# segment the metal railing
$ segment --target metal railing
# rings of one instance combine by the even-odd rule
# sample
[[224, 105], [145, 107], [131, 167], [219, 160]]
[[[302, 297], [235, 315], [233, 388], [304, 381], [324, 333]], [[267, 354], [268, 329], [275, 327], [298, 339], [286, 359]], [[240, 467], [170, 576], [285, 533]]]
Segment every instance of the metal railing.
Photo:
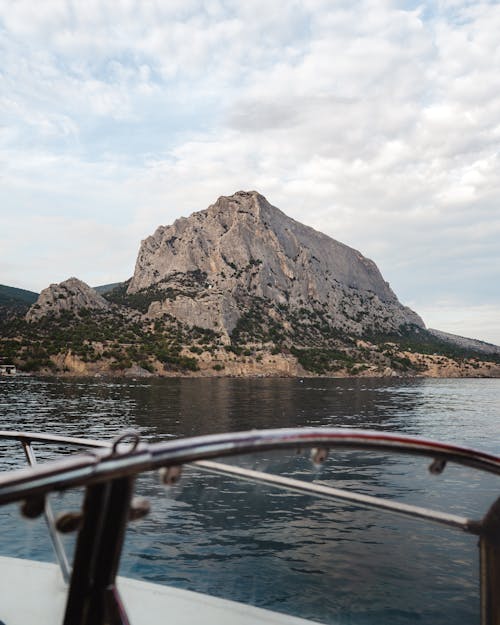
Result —
[[[138, 473], [161, 469], [165, 483], [176, 481], [181, 464], [192, 463], [204, 470], [277, 487], [330, 500], [342, 500], [396, 514], [418, 518], [456, 528], [479, 537], [480, 555], [481, 620], [483, 625], [500, 625], [500, 499], [493, 503], [483, 519], [470, 519], [456, 515], [315, 483], [311, 483], [217, 462], [212, 459], [260, 451], [311, 448], [317, 461], [324, 460], [331, 449], [352, 449], [377, 450], [422, 456], [430, 459], [429, 471], [434, 474], [441, 473], [450, 462], [500, 476], [500, 457], [466, 448], [394, 434], [357, 430], [321, 428], [317, 429], [303, 428], [244, 432], [171, 440], [161, 443], [141, 443], [136, 433], [126, 432], [112, 442], [107, 442], [29, 433], [0, 431], [0, 439], [18, 440], [23, 446], [30, 468], [0, 474], [0, 505], [12, 502], [24, 502], [24, 508], [44, 512], [61, 570], [70, 582], [64, 625], [127, 624], [128, 620], [116, 589], [115, 582], [128, 517], [142, 515], [147, 509], [133, 511], [132, 497], [134, 478]], [[53, 515], [46, 498], [50, 493], [82, 485], [86, 490], [83, 509], [74, 526], [79, 529], [72, 573], [60, 553], [61, 544], [57, 532], [63, 528]], [[32, 443], [54, 443], [86, 447], [84, 454], [36, 464]]]
[[[20, 443], [24, 452], [26, 460], [30, 467], [34, 468], [38, 466], [37, 459], [33, 448], [32, 443], [55, 444], [80, 448], [99, 449], [111, 447], [112, 443], [101, 441], [86, 439], [36, 433], [9, 431], [0, 431], [0, 440], [7, 440], [16, 441]], [[71, 570], [65, 550], [56, 526], [54, 513], [48, 495], [42, 499], [43, 512], [49, 535], [64, 583], [68, 585], [71, 575]], [[39, 514], [39, 506], [34, 506], [32, 514]], [[30, 515], [30, 511], [25, 509], [25, 514]]]

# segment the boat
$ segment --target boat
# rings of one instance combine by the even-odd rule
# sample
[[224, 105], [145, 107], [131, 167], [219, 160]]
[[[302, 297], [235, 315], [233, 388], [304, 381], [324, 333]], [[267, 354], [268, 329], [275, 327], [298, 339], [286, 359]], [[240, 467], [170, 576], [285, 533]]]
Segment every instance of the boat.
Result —
[[[480, 518], [470, 518], [375, 495], [334, 487], [316, 480], [307, 481], [251, 468], [230, 462], [234, 457], [262, 452], [307, 453], [315, 466], [323, 464], [337, 451], [352, 450], [410, 455], [427, 459], [430, 473], [438, 476], [451, 463], [500, 477], [500, 457], [463, 447], [392, 433], [342, 428], [296, 428], [228, 433], [155, 442], [141, 439], [136, 431], [126, 431], [113, 440], [107, 441], [16, 431], [0, 431], [0, 442], [4, 451], [7, 444], [21, 447], [28, 465], [0, 473], [0, 507], [18, 503], [21, 516], [30, 519], [44, 517], [56, 557], [56, 564], [8, 556], [0, 556], [0, 622], [6, 625], [113, 625], [173, 623], [183, 625], [198, 623], [205, 625], [310, 625], [313, 621], [188, 590], [121, 577], [118, 573], [128, 523], [148, 517], [150, 502], [134, 497], [134, 483], [140, 475], [157, 471], [166, 487], [178, 483], [185, 467], [318, 498], [327, 502], [345, 502], [470, 534], [478, 538], [480, 557], [480, 604], [482, 625], [498, 625], [500, 621], [500, 498], [492, 502], [487, 513]], [[57, 494], [76, 488], [84, 489], [84, 500], [81, 509], [55, 514], [50, 500]], [[40, 462], [34, 452], [54, 445], [59, 452], [58, 457]], [[66, 554], [62, 536], [73, 533], [76, 537], [72, 564]]]
[[16, 367], [14, 364], [5, 362], [1, 359], [0, 360], [0, 376], [12, 376], [16, 375]]

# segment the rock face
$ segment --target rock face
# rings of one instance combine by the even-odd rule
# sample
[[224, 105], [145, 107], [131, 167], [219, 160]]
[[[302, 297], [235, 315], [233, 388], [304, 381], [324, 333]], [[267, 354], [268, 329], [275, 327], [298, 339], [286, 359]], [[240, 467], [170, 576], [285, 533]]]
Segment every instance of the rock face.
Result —
[[355, 250], [290, 218], [255, 191], [241, 192], [221, 197], [207, 209], [177, 220], [172, 225], [159, 227], [154, 234], [142, 242], [133, 276], [128, 287], [128, 294], [135, 294], [154, 289], [158, 296], [150, 305], [148, 314], [153, 317], [167, 313], [187, 323], [230, 334], [245, 310], [257, 299], [277, 306], [319, 311], [328, 315], [330, 325], [342, 331], [358, 334], [369, 331], [391, 332], [407, 325], [425, 327], [420, 317], [400, 303], [374, 263]]
[[81, 309], [108, 310], [111, 304], [85, 283], [73, 277], [58, 284], [52, 284], [41, 292], [36, 303], [30, 308], [26, 316], [27, 321], [36, 321], [51, 313], [58, 317], [62, 311], [76, 312]]

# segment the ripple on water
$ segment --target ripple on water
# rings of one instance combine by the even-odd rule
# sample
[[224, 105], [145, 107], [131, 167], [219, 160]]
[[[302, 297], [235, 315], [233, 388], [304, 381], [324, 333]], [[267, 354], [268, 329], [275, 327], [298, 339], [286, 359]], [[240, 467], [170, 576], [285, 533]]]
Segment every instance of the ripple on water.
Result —
[[[235, 599], [325, 622], [355, 625], [400, 625], [424, 621], [436, 625], [477, 622], [477, 541], [459, 533], [343, 503], [333, 504], [304, 496], [206, 474], [197, 469], [186, 469], [180, 483], [166, 491], [153, 474], [139, 477], [136, 490], [152, 501], [151, 515], [129, 529], [121, 573]], [[255, 428], [319, 426], [352, 427], [399, 432], [471, 446], [499, 454], [500, 380], [308, 380], [304, 383], [285, 379], [235, 380], [63, 380], [19, 377], [0, 381], [0, 428], [34, 430], [95, 438], [111, 438], [131, 426], [149, 440]], [[427, 459], [350, 451], [332, 451], [325, 465], [314, 469], [308, 455], [266, 454], [237, 460], [242, 465], [309, 480], [472, 516], [485, 510], [498, 491], [498, 481], [459, 467], [448, 467], [439, 477], [429, 474]], [[43, 523], [20, 524], [16, 507], [0, 509], [0, 526], [12, 555], [51, 560], [51, 552]], [[22, 452], [13, 458], [14, 445], [0, 444], [4, 469], [22, 461]], [[54, 499], [57, 509], [74, 509], [82, 493], [68, 493]]]

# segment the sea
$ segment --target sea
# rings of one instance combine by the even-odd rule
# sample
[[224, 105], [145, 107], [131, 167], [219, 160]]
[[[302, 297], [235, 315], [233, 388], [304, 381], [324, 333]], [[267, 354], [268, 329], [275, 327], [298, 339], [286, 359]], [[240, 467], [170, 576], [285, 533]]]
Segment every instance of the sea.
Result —
[[[177, 485], [165, 488], [156, 472], [139, 477], [135, 491], [151, 503], [150, 515], [129, 525], [120, 567], [120, 575], [215, 595], [323, 623], [342, 625], [479, 624], [479, 563], [477, 538], [457, 530], [343, 502], [336, 503], [211, 474], [186, 466]], [[260, 428], [297, 427], [350, 427], [420, 436], [500, 454], [500, 380], [490, 379], [107, 379], [0, 377], [0, 429], [31, 431], [109, 439], [132, 427], [145, 440], [154, 441], [204, 434]], [[451, 464], [439, 475], [430, 474], [427, 459], [376, 452], [331, 450], [327, 461], [318, 467], [308, 453], [270, 452], [230, 460], [245, 466], [480, 519], [499, 495], [500, 478]], [[0, 508], [1, 555], [55, 561], [43, 519], [24, 520], [14, 504]], [[18, 444], [0, 442], [2, 470], [24, 465], [23, 451]], [[51, 497], [55, 513], [79, 508], [83, 493], [77, 490]], [[56, 455], [62, 449], [48, 449], [35, 447], [40, 463]], [[75, 537], [64, 537], [70, 557]]]

